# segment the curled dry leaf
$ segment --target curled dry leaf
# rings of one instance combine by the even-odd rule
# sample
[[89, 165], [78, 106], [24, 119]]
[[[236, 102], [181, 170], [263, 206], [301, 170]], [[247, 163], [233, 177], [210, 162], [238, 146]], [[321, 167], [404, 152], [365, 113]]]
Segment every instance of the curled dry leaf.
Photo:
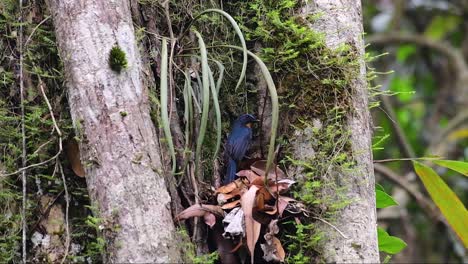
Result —
[[258, 177], [260, 176], [253, 171], [251, 170], [240, 170], [236, 175], [240, 177], [245, 177], [251, 184], [252, 182], [252, 181]]
[[[260, 188], [264, 186], [265, 186], [265, 177], [261, 176], [256, 177], [258, 178], [253, 179], [253, 180], [250, 184], [251, 186], [254, 185], [258, 186]], [[269, 185], [271, 182], [271, 180], [269, 180], [268, 183]]]
[[240, 189], [235, 189], [231, 192], [226, 194], [224, 193], [218, 193], [217, 196], [217, 201], [219, 205], [222, 205], [228, 202], [228, 200], [229, 200], [236, 197], [240, 197], [241, 191]]
[[276, 193], [282, 194], [286, 193], [289, 189], [292, 184], [296, 183], [295, 181], [288, 179], [281, 179], [283, 180], [279, 180], [277, 184], [271, 183], [269, 187], [270, 192], [275, 196], [278, 194]]
[[261, 186], [257, 192], [256, 202], [255, 205], [256, 209], [261, 211], [264, 210], [265, 206], [265, 203], [271, 200], [273, 197], [268, 190], [268, 189], [263, 186]]
[[269, 223], [268, 227], [269, 233], [270, 233], [274, 235], [279, 233], [279, 229], [278, 224], [277, 226], [278, 220], [276, 219], [274, 220], [273, 220]]
[[283, 196], [279, 196], [277, 203], [278, 203], [277, 208], [278, 206], [278, 213], [280, 217], [282, 216], [284, 211], [290, 202], [296, 202], [296, 200], [292, 198]]
[[271, 262], [271, 261], [276, 262], [284, 262], [285, 254], [284, 248], [283, 248], [281, 243], [280, 240], [273, 235], [269, 233], [268, 233], [264, 235], [266, 243], [265, 244], [261, 244], [261, 247], [264, 253], [263, 257], [266, 261]]
[[[267, 161], [265, 160], [259, 160], [261, 161], [257, 161], [251, 165], [251, 169], [256, 173], [261, 176], [263, 176], [265, 175], [266, 165]], [[277, 170], [270, 170], [270, 172], [268, 174], [268, 178], [271, 179], [282, 179], [286, 178], [286, 174], [277, 166], [275, 166], [275, 169]]]
[[216, 223], [216, 218], [214, 214], [210, 213], [208, 213], [208, 212], [204, 214], [203, 219], [204, 217], [204, 221], [210, 228], [214, 228], [213, 227]]
[[228, 210], [236, 207], [240, 204], [240, 200], [236, 200], [225, 204], [221, 207], [223, 210]]
[[266, 204], [263, 212], [270, 215], [275, 215], [277, 212], [277, 207], [275, 206], [273, 206]]
[[176, 216], [176, 221], [179, 221], [194, 217], [204, 217], [204, 219], [205, 223], [211, 227], [216, 223], [216, 217], [214, 216], [223, 217], [224, 213], [220, 207], [215, 205], [193, 204], [195, 205], [193, 205], [186, 209]]
[[302, 203], [296, 202], [295, 203], [291, 203], [284, 209], [288, 212], [292, 214], [301, 214], [307, 217], [309, 216], [309, 214], [305, 207]]
[[275, 237], [275, 234], [279, 233], [279, 228], [277, 224], [278, 220], [274, 220], [269, 223], [268, 227], [268, 231], [264, 236], [266, 244], [261, 244], [261, 247], [264, 253], [263, 257], [266, 261], [283, 262], [285, 257], [285, 252], [278, 238]]
[[253, 263], [254, 257], [254, 251], [256, 243], [260, 234], [261, 224], [253, 219], [252, 212], [253, 214], [253, 208], [256, 202], [256, 195], [259, 188], [253, 184], [248, 191], [241, 197], [241, 206], [244, 213], [245, 223], [245, 228], [247, 244], [251, 257], [251, 263]]
[[240, 178], [239, 178], [234, 181], [226, 185], [222, 186], [217, 189], [216, 188], [215, 194], [221, 193], [226, 194], [231, 192], [237, 189], [241, 190], [247, 186], [245, 185], [249, 182], [247, 180]]
[[79, 145], [77, 141], [74, 138], [70, 138], [67, 142], [66, 147], [66, 154], [69, 161], [71, 165], [73, 171], [77, 176], [81, 177], [85, 177], [85, 172], [82, 165], [80, 158], [80, 154]]

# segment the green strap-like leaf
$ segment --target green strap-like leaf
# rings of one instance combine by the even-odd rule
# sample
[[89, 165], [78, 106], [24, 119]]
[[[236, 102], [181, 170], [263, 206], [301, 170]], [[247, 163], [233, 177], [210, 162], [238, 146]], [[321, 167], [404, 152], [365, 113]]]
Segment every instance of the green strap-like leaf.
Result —
[[464, 175], [464, 176], [468, 176], [468, 162], [457, 161], [451, 160], [433, 160], [432, 162], [440, 166], [445, 167], [460, 173]]
[[247, 66], [247, 52], [248, 52], [245, 40], [243, 36], [243, 34], [239, 26], [232, 16], [229, 15], [229, 14], [222, 10], [218, 9], [207, 9], [199, 14], [198, 16], [194, 18], [194, 20], [198, 19], [200, 16], [206, 13], [213, 12], [220, 14], [226, 18], [230, 23], [234, 29], [239, 38], [242, 47], [241, 50], [243, 53], [243, 61], [242, 68], [239, 79], [236, 85], [235, 90], [240, 86], [243, 81], [245, 77]]
[[389, 235], [385, 230], [380, 227], [379, 226], [377, 230], [378, 236], [378, 241], [379, 251], [382, 251], [391, 254], [396, 254], [403, 250], [407, 245], [403, 240], [397, 237]]
[[413, 163], [415, 170], [435, 203], [439, 208], [449, 224], [460, 238], [467, 249], [468, 247], [468, 212], [463, 204], [456, 195], [446, 184], [433, 169], [419, 162], [413, 161]]
[[210, 68], [208, 66], [210, 83], [212, 98], [213, 96], [213, 102], [215, 110], [216, 122], [216, 145], [215, 150], [213, 156], [216, 160], [221, 143], [221, 136], [222, 132], [221, 123], [221, 113], [218, 98], [218, 94], [214, 80], [213, 74]]
[[[198, 167], [202, 165], [200, 163], [201, 161], [201, 150], [204, 139], [206, 132], [206, 128], [208, 119], [210, 99], [210, 90], [209, 73], [209, 69], [207, 53], [206, 46], [200, 33], [196, 31], [194, 32], [198, 39], [199, 49], [200, 49], [202, 72], [202, 115], [200, 124], [199, 133], [197, 140], [196, 151], [195, 155], [196, 157], [196, 167], [198, 172]], [[197, 176], [202, 178], [202, 175]]]

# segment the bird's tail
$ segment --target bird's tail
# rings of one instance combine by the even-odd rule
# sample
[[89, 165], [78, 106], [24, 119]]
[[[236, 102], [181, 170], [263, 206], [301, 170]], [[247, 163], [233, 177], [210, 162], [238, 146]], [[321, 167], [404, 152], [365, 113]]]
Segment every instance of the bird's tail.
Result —
[[224, 178], [224, 185], [225, 185], [235, 180], [236, 177], [237, 167], [236, 161], [231, 158], [230, 157], [228, 163], [227, 167], [226, 174]]

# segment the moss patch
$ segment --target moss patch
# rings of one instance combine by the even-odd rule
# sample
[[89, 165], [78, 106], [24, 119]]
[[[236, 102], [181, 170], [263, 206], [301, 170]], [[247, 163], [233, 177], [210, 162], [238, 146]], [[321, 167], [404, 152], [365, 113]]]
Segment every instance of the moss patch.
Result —
[[[59, 140], [52, 121], [49, 110], [38, 88], [41, 80], [52, 107], [57, 122], [65, 139], [73, 132], [72, 123], [66, 100], [66, 90], [63, 71], [63, 66], [58, 54], [52, 20], [43, 20], [49, 14], [42, 8], [47, 5], [41, 0], [22, 7], [24, 20], [23, 26], [23, 42], [28, 37], [28, 44], [23, 51], [24, 62], [25, 112], [25, 126], [27, 166], [51, 159], [59, 151]], [[27, 171], [27, 199], [26, 210], [28, 254], [28, 261], [43, 259], [40, 250], [32, 247], [30, 238], [37, 231], [44, 235], [44, 229], [40, 227], [40, 220], [48, 217], [46, 213], [41, 212], [40, 198], [44, 196], [53, 197], [53, 205], [65, 208], [64, 188], [60, 170], [56, 166], [58, 162], [62, 165], [70, 197], [69, 218], [71, 230], [71, 242], [82, 247], [78, 254], [70, 254], [69, 258], [74, 258], [79, 262], [84, 262], [88, 256], [92, 262], [99, 262], [100, 257], [93, 253], [91, 249], [93, 241], [97, 241], [96, 231], [85, 223], [87, 216], [91, 214], [90, 209], [86, 207], [89, 203], [85, 180], [74, 175], [64, 155], [60, 155], [58, 159], [40, 166], [33, 167]], [[20, 103], [20, 96], [18, 88], [18, 62], [19, 53], [17, 39], [19, 32], [19, 9], [18, 2], [9, 0], [0, 2], [0, 49], [5, 51], [0, 54], [0, 148], [2, 152], [0, 159], [0, 174], [13, 172], [22, 167], [21, 156], [22, 134], [18, 131], [21, 126]], [[22, 204], [21, 177], [14, 175], [9, 177], [0, 177], [0, 263], [14, 263], [21, 262], [21, 220], [20, 212]]]
[[110, 51], [108, 60], [110, 68], [114, 71], [118, 73], [120, 73], [120, 72], [128, 67], [128, 61], [127, 63], [126, 53], [117, 45], [115, 45]]
[[[320, 15], [299, 15], [302, 1], [290, 0], [251, 0], [236, 4], [232, 10], [238, 10], [238, 17], [249, 40], [261, 43], [260, 55], [273, 73], [275, 81], [278, 85], [281, 107], [280, 112], [281, 128], [285, 157], [282, 162], [291, 169], [299, 182], [295, 191], [296, 198], [304, 202], [313, 217], [304, 219], [285, 235], [287, 242], [289, 237], [289, 256], [287, 261], [293, 263], [309, 263], [323, 260], [321, 254], [321, 247], [329, 235], [324, 235], [316, 223], [314, 217], [332, 221], [337, 212], [351, 201], [344, 195], [345, 191], [340, 186], [340, 174], [353, 168], [354, 164], [350, 154], [349, 132], [345, 128], [347, 114], [350, 110], [352, 92], [350, 84], [358, 72], [358, 61], [354, 47], [345, 44], [332, 51], [326, 45], [322, 34], [311, 29], [311, 25]], [[300, 154], [301, 150], [293, 149], [297, 143], [308, 147], [306, 156]], [[323, 190], [333, 190], [328, 193]]]

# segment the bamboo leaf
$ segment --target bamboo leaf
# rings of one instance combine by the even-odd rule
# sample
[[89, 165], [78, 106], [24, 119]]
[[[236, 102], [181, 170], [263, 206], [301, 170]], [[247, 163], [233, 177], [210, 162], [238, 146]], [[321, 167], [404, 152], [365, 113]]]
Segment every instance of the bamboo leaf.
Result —
[[445, 167], [460, 173], [464, 175], [464, 176], [468, 176], [468, 162], [457, 161], [451, 160], [433, 160], [433, 164], [434, 163], [440, 166]]
[[439, 208], [449, 224], [464, 244], [468, 249], [468, 212], [463, 204], [456, 195], [437, 174], [433, 169], [419, 162], [413, 161], [414, 168], [434, 202]]
[[378, 190], [384, 191], [385, 193], [385, 191], [382, 185], [376, 183], [375, 185], [375, 189]]
[[384, 208], [395, 205], [399, 205], [398, 204], [393, 198], [393, 197], [389, 195], [385, 192], [381, 190], [376, 190], [376, 207], [379, 208]]
[[399, 238], [394, 236], [390, 236], [385, 230], [380, 227], [379, 226], [377, 231], [378, 235], [378, 243], [379, 251], [382, 251], [391, 254], [396, 254], [403, 250], [407, 245], [403, 240]]

